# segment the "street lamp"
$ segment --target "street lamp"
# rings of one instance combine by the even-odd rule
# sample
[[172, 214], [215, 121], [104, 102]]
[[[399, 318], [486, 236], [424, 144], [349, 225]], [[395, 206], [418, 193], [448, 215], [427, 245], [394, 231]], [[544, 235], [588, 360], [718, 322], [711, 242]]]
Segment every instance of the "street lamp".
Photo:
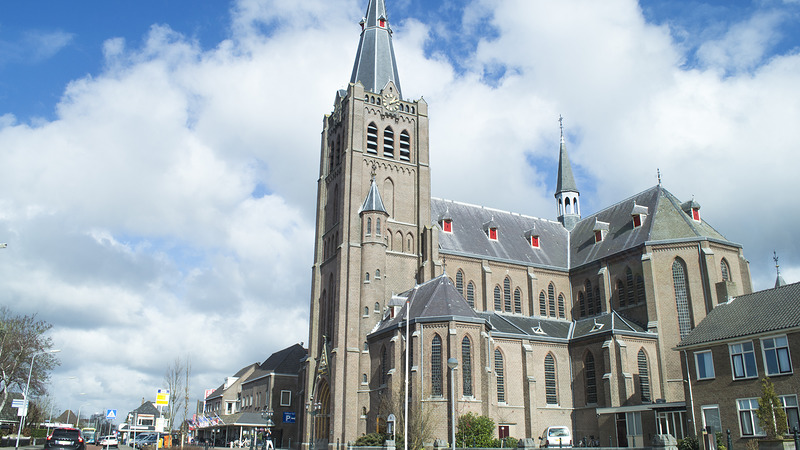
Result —
[[453, 450], [457, 449], [456, 448], [455, 433], [455, 403], [454, 372], [458, 366], [459, 362], [456, 358], [451, 357], [447, 361], [447, 365], [450, 370], [451, 403], [451, 445]]
[[60, 349], [55, 349], [53, 350], [49, 350], [37, 352], [33, 353], [31, 359], [31, 364], [29, 370], [29, 375], [27, 381], [24, 397], [25, 403], [24, 413], [21, 416], [19, 427], [17, 431], [17, 435], [15, 447], [15, 450], [18, 450], [19, 446], [19, 440], [25, 418], [26, 418], [29, 401], [28, 396], [29, 392], [29, 388], [35, 357], [39, 354], [51, 353], [49, 354], [60, 352]]
[[310, 405], [309, 406], [311, 410], [312, 424], [311, 433], [311, 437], [310, 450], [316, 450], [316, 445], [315, 441], [316, 437], [316, 417], [321, 410], [322, 405], [321, 402], [314, 402], [312, 397]]

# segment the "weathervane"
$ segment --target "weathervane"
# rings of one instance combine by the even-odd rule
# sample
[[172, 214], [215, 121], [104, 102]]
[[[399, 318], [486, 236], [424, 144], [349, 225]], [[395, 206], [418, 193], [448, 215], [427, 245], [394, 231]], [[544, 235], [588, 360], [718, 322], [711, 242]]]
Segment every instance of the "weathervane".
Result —
[[558, 118], [561, 134], [562, 139], [563, 137], [563, 116], [561, 115], [559, 115], [559, 120]]
[[657, 171], [658, 185], [661, 186], [662, 182], [660, 170], [660, 168], [657, 168]]
[[779, 258], [777, 255], [776, 251], [773, 251], [773, 259], [775, 263], [776, 271], [778, 276], [780, 276], [779, 263]]

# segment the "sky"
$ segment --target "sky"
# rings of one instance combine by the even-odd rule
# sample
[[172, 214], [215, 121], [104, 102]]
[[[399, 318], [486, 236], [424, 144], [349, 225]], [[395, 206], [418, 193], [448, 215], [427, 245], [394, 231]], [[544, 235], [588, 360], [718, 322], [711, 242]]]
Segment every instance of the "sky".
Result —
[[[121, 417], [164, 388], [165, 371], [178, 358], [191, 360], [191, 404], [236, 371], [292, 344], [307, 341], [321, 121], [332, 109], [335, 92], [348, 84], [367, 0], [235, 1], [146, 0], [130, 2], [36, 0], [0, 4], [0, 244], [0, 305], [48, 321], [61, 365], [51, 374], [50, 391], [57, 407], [90, 414], [116, 408]], [[703, 218], [728, 239], [743, 246], [755, 290], [772, 288], [777, 274], [772, 252], [778, 253], [782, 277], [789, 283], [800, 281], [800, 240], [793, 237], [800, 224], [797, 175], [800, 111], [800, 0], [723, 1], [585, 0], [386, 0], [404, 97], [429, 103], [432, 191], [435, 196], [554, 220], [560, 114], [563, 118], [566, 140], [585, 216], [657, 184], [659, 171], [663, 186], [680, 199], [698, 201]]]

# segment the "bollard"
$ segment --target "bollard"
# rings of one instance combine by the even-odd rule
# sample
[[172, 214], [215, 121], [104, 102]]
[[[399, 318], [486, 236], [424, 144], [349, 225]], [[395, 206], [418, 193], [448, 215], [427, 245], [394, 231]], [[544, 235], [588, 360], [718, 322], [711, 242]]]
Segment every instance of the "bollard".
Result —
[[800, 450], [800, 438], [798, 434], [798, 427], [796, 426], [794, 427], [793, 428], [793, 435], [795, 444], [795, 448], [796, 450]]
[[613, 447], [612, 437], [610, 435], [609, 438], [609, 447]]
[[733, 450], [732, 445], [731, 434], [730, 429], [726, 429], [727, 437], [728, 450]]

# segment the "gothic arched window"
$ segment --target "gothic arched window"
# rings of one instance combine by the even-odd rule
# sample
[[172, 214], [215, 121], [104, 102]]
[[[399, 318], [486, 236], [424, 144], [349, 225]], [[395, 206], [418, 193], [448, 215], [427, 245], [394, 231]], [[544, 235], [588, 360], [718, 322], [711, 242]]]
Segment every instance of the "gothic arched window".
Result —
[[583, 317], [586, 315], [586, 309], [585, 298], [583, 292], [579, 292], [578, 294], [579, 312], [580, 316]]
[[636, 274], [636, 299], [637, 303], [645, 303], [646, 299], [645, 288], [643, 279], [642, 275]]
[[462, 296], [464, 295], [463, 286], [463, 280], [464, 276], [463, 271], [459, 269], [456, 274], [456, 280], [455, 285], [456, 289]]
[[387, 374], [388, 370], [387, 365], [387, 352], [385, 346], [381, 348], [380, 373], [380, 385], [385, 385], [387, 381]]
[[374, 122], [371, 122], [367, 128], [367, 153], [377, 154], [378, 144], [378, 129]]
[[543, 289], [540, 293], [539, 298], [539, 310], [540, 316], [546, 316], [547, 314], [546, 295]]
[[410, 142], [411, 142], [409, 133], [405, 130], [403, 130], [400, 135], [400, 161], [410, 161]]
[[387, 127], [384, 129], [383, 150], [383, 157], [394, 158], [394, 133], [391, 127]]
[[514, 292], [514, 312], [520, 314], [522, 313], [521, 302], [521, 290], [517, 287]]
[[586, 393], [586, 404], [597, 404], [597, 388], [595, 366], [594, 356], [591, 352], [587, 352], [584, 362], [585, 371]]
[[367, 218], [366, 236], [370, 236], [371, 234], [372, 224], [372, 220], [371, 218]]
[[672, 266], [674, 289], [678, 318], [678, 322], [680, 337], [683, 338], [691, 329], [691, 318], [689, 306], [689, 301], [685, 266], [679, 258], [676, 258]]
[[720, 266], [722, 278], [723, 281], [731, 281], [730, 274], [730, 270], [727, 261], [723, 258], [720, 263]]
[[472, 281], [470, 281], [467, 286], [467, 292], [466, 299], [471, 308], [475, 309], [474, 298], [474, 285]]
[[509, 276], [504, 279], [503, 291], [504, 307], [505, 312], [511, 312], [512, 308], [511, 301], [511, 282]]
[[439, 335], [437, 333], [433, 338], [431, 346], [431, 373], [432, 395], [439, 397], [443, 396], [443, 380], [442, 373], [443, 375], [442, 358], [442, 341]]
[[626, 303], [626, 294], [624, 285], [623, 281], [618, 279], [616, 284], [617, 286], [617, 295], [618, 299], [619, 307], [624, 307]]
[[591, 282], [586, 279], [585, 284], [587, 311], [588, 315], [594, 315], [595, 311], [594, 310], [594, 301]]
[[501, 295], [502, 297], [501, 291], [499, 286], [495, 286], [494, 293], [494, 309], [497, 311], [502, 311], [502, 300]]
[[639, 349], [637, 360], [638, 360], [639, 384], [641, 395], [641, 402], [651, 402], [651, 398], [649, 374], [648, 359], [644, 349]]
[[548, 353], [544, 359], [545, 379], [545, 391], [546, 403], [549, 405], [558, 405], [558, 397], [555, 358], [552, 353]]
[[626, 275], [627, 297], [627, 303], [630, 305], [635, 303], [635, 296], [634, 277], [630, 268], [626, 268]]
[[496, 386], [497, 390], [497, 399], [498, 403], [504, 403], [505, 401], [504, 370], [504, 363], [502, 354], [500, 350], [496, 349], [494, 353], [495, 365]]
[[565, 306], [564, 295], [561, 293], [559, 293], [558, 298], [558, 317], [563, 319], [564, 317], [565, 319]]
[[548, 287], [548, 298], [549, 312], [549, 316], [556, 317], [555, 289], [554, 284], [551, 282]]
[[471, 342], [468, 336], [464, 336], [462, 340], [462, 350], [461, 354], [462, 360], [462, 391], [463, 396], [473, 396], [472, 386], [471, 363]]

